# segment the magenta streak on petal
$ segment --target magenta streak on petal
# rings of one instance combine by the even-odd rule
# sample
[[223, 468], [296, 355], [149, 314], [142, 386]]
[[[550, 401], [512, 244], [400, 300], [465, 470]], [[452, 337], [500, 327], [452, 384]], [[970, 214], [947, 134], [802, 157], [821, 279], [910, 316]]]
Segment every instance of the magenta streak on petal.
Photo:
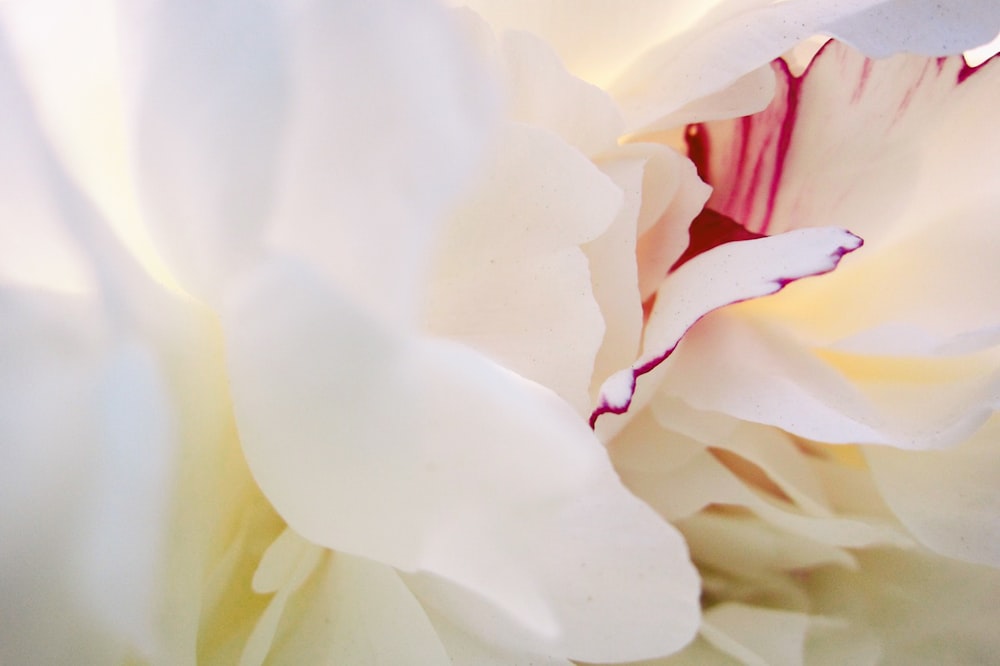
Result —
[[[778, 83], [778, 90], [770, 106], [760, 113], [732, 120], [689, 126], [686, 136], [688, 155], [696, 165], [700, 177], [715, 188], [708, 205], [721, 213], [741, 222], [748, 230], [764, 234], [768, 232], [775, 210], [797, 117], [802, 80], [793, 76], [784, 62], [779, 60], [773, 64]], [[721, 151], [710, 143], [720, 135], [724, 137]]]
[[870, 76], [873, 67], [873, 63], [870, 59], [866, 59], [862, 67], [861, 73], [851, 99], [851, 103], [857, 103], [862, 97]]
[[709, 135], [704, 124], [694, 124], [687, 127], [685, 138], [688, 155], [695, 165], [699, 177], [705, 182], [711, 184], [713, 179], [710, 170], [710, 153], [711, 149]]
[[[612, 405], [602, 387], [601, 395], [597, 406], [592, 412], [589, 419], [589, 426], [594, 430], [598, 418], [606, 413], [625, 414], [631, 406], [638, 378], [650, 372], [666, 360], [674, 351], [693, 326], [708, 314], [724, 307], [761, 297], [739, 298], [707, 311], [701, 315], [686, 329], [677, 342], [657, 355], [637, 361], [632, 367], [619, 373], [630, 372], [629, 385], [626, 399]], [[862, 247], [865, 242], [860, 237], [850, 234], [858, 242], [854, 245], [841, 245], [830, 253], [831, 265], [812, 273], [795, 277], [779, 277], [771, 281], [775, 288], [764, 295], [770, 295], [780, 291], [790, 284], [801, 279], [827, 274], [835, 270], [844, 256]]]
[[766, 234], [771, 220], [778, 192], [778, 187], [784, 173], [786, 159], [797, 118], [802, 79], [793, 77], [786, 63], [782, 60], [778, 60], [788, 83], [785, 112], [781, 125], [776, 150], [772, 177], [768, 194], [766, 215], [764, 221], [759, 230], [761, 234]]
[[958, 71], [956, 80], [958, 84], [964, 83], [967, 79], [983, 69], [987, 66], [995, 62], [1000, 62], [1000, 53], [993, 55], [982, 63], [974, 67], [963, 61], [963, 67]]
[[740, 224], [729, 217], [709, 208], [705, 208], [692, 222], [689, 228], [689, 243], [684, 252], [669, 269], [668, 274], [676, 270], [682, 265], [696, 256], [725, 243], [761, 238], [765, 235], [747, 230]]

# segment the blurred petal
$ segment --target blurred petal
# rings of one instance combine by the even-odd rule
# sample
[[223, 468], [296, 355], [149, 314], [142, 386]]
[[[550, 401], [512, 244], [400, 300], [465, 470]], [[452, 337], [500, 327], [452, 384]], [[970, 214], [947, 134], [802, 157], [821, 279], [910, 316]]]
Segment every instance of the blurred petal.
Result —
[[[677, 521], [694, 515], [711, 505], [730, 505], [744, 507], [775, 527], [804, 539], [835, 546], [860, 547], [885, 544], [908, 545], [912, 540], [883, 522], [862, 516], [843, 516], [827, 511], [800, 507], [782, 498], [763, 492], [727, 466], [703, 444], [679, 434], [665, 437], [662, 432], [650, 434], [648, 417], [645, 413], [633, 422], [611, 443], [611, 455], [625, 482], [633, 491], [669, 520]], [[814, 546], [806, 552], [830, 551], [819, 546]], [[728, 549], [715, 549], [720, 553], [728, 553]]]
[[446, 650], [453, 666], [503, 666], [518, 665], [543, 666], [572, 666], [571, 662], [558, 657], [551, 657], [535, 653], [514, 651], [492, 644], [488, 644], [478, 637], [462, 629], [435, 611], [429, 609], [428, 616], [434, 625], [435, 630]]
[[800, 666], [803, 662], [804, 643], [809, 625], [809, 618], [805, 614], [775, 610], [735, 603], [722, 603], [706, 612], [700, 633], [712, 644], [749, 666]]
[[429, 4], [408, 2], [330, 3], [212, 2], [156, 0], [128, 10], [126, 59], [130, 62], [134, 144], [145, 212], [172, 266], [188, 289], [216, 304], [228, 279], [254, 263], [266, 243], [314, 264], [389, 319], [404, 321], [410, 316], [435, 219], [463, 183], [478, 154], [490, 115], [490, 98], [474, 56], [465, 48], [445, 12]]
[[[308, 582], [291, 595], [277, 630], [274, 646], [266, 659], [268, 664], [355, 664], [362, 666], [389, 664], [404, 666], [448, 666], [452, 663], [425, 612], [394, 569], [381, 564], [339, 553], [320, 555]], [[319, 548], [311, 546], [318, 554], [323, 552]]]
[[677, 533], [619, 485], [603, 450], [579, 416], [552, 393], [453, 343], [400, 338], [302, 269], [275, 264], [259, 272], [231, 302], [224, 316], [234, 403], [244, 448], [257, 482], [292, 528], [316, 543], [410, 571], [424, 571], [459, 584], [489, 602], [542, 652], [595, 660], [607, 655], [624, 660], [672, 651], [691, 638], [697, 622], [697, 582]]
[[885, 500], [908, 529], [929, 548], [943, 555], [1000, 568], [1000, 489], [997, 484], [1000, 473], [1000, 458], [997, 454], [1000, 443], [1000, 418], [994, 416], [984, 427], [967, 441], [946, 451], [902, 452], [884, 447], [865, 447], [865, 454], [875, 480]]
[[272, 212], [281, 131], [287, 120], [289, 87], [288, 54], [279, 13], [266, 2], [239, 3], [226, 0], [206, 3], [177, 0], [150, 0], [140, 3], [119, 3], [128, 129], [144, 220], [175, 275], [191, 293], [214, 300], [227, 277], [252, 261], [260, 246], [260, 235]]
[[880, 662], [931, 666], [944, 663], [967, 664], [991, 663], [996, 657], [996, 600], [1000, 591], [1000, 572], [992, 568], [968, 564], [917, 550], [884, 549], [860, 553], [861, 567], [855, 572], [834, 568], [813, 572], [807, 581], [815, 612], [846, 620], [851, 631], [841, 636], [840, 645], [850, 644], [874, 634], [881, 644], [882, 652]]

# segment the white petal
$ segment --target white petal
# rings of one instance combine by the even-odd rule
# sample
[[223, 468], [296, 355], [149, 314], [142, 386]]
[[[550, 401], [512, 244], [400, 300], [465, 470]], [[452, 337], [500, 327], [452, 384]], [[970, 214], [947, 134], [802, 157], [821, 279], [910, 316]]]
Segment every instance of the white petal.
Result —
[[142, 11], [132, 8], [125, 29], [133, 108], [133, 136], [145, 211], [172, 266], [190, 290], [217, 303], [227, 278], [254, 264], [265, 241], [315, 264], [385, 316], [403, 320], [410, 316], [435, 218], [458, 191], [475, 163], [491, 113], [489, 82], [446, 14], [431, 4], [387, 1], [374, 3], [211, 3], [152, 2]]
[[661, 205], [650, 206], [652, 215], [643, 214], [639, 220], [637, 248], [636, 253], [639, 272], [640, 296], [645, 303], [658, 289], [671, 268], [686, 249], [688, 242], [688, 229], [709, 198], [712, 189], [700, 179], [693, 164], [673, 150], [664, 149], [655, 153], [647, 168], [647, 179], [643, 190], [645, 214], [645, 204], [661, 199]]
[[599, 306], [604, 320], [604, 334], [591, 377], [591, 396], [598, 389], [601, 382], [621, 367], [631, 362], [638, 352], [642, 326], [642, 304], [640, 300], [636, 259], [636, 240], [637, 222], [643, 202], [643, 190], [650, 159], [635, 150], [609, 156], [598, 165], [621, 189], [624, 200], [612, 225], [600, 236], [583, 247], [587, 257], [595, 300]]
[[426, 571], [459, 584], [489, 602], [519, 630], [548, 651], [593, 660], [608, 654], [624, 659], [669, 652], [691, 638], [697, 618], [697, 581], [678, 535], [620, 485], [603, 450], [579, 416], [552, 393], [459, 346], [435, 340], [401, 340], [303, 270], [275, 265], [255, 276], [225, 314], [233, 398], [247, 459], [265, 494], [294, 529], [312, 541], [348, 553], [362, 555], [408, 571]]
[[[907, 50], [936, 56], [957, 53], [990, 40], [1000, 27], [1000, 8], [989, 0], [968, 0], [943, 4], [929, 0], [848, 0], [832, 5], [814, 0], [792, 0], [784, 2], [722, 0], [700, 3], [635, 1], [626, 3], [522, 2], [489, 3], [476, 0], [467, 2], [496, 28], [515, 28], [537, 33], [553, 45], [572, 73], [610, 91], [623, 110], [630, 130], [688, 122], [690, 115], [669, 116], [702, 98], [720, 93], [803, 40], [818, 33], [831, 34], [880, 56]], [[716, 99], [720, 109], [741, 102], [740, 115], [754, 112], [767, 104], [766, 71], [754, 75], [755, 86], [740, 87], [741, 95], [725, 93]], [[697, 101], [706, 118], [719, 116], [715, 110]]]
[[[59, 652], [117, 652], [127, 648], [152, 659], [159, 651], [160, 628], [156, 620], [161, 600], [165, 537], [169, 524], [176, 421], [158, 342], [146, 338], [144, 326], [168, 326], [174, 312], [162, 307], [162, 293], [153, 289], [55, 159], [5, 49], [0, 47], [0, 100], [6, 112], [0, 135], [0, 218], [3, 237], [18, 239], [0, 250], [13, 269], [1, 275], [4, 348], [13, 353], [0, 378], [4, 409], [1, 420], [7, 456], [4, 482], [3, 565], [19, 571], [17, 590], [4, 590], [3, 598], [19, 600], [26, 606], [16, 627], [15, 662], [59, 660]], [[160, 316], [146, 318], [146, 299], [152, 295]], [[67, 259], [72, 270], [60, 275]], [[58, 295], [52, 289], [76, 293]]]
[[126, 108], [131, 151], [140, 190], [143, 218], [177, 278], [193, 293], [215, 297], [226, 276], [252, 260], [272, 208], [282, 126], [286, 123], [289, 82], [286, 40], [279, 14], [266, 3], [217, 2], [210, 5], [155, 0], [121, 6], [122, 69], [125, 76]]
[[591, 158], [616, 147], [618, 138], [624, 130], [624, 123], [615, 104], [603, 90], [568, 73], [550, 46], [536, 36], [523, 32], [514, 31], [503, 34], [501, 46], [509, 98], [507, 116], [510, 120], [550, 130]]
[[138, 221], [137, 202], [129, 169], [121, 91], [115, 0], [96, 0], [83, 4], [69, 0], [40, 0], [36, 2], [11, 2], [5, 4], [3, 20], [8, 26], [11, 46], [21, 66], [21, 72], [37, 111], [39, 123], [65, 170], [89, 197], [128, 246], [158, 279], [169, 282], [169, 277], [160, 259], [156, 256], [147, 232]]
[[[874, 56], [882, 57], [903, 51], [935, 55], [953, 54], [992, 38], [1000, 24], [1000, 7], [988, 0], [967, 0], [946, 5], [930, 0], [848, 0], [835, 6], [813, 0], [793, 0], [785, 2], [719, 2], [700, 22], [677, 37], [648, 51], [619, 78], [609, 90], [623, 108], [629, 128], [670, 126], [694, 119], [689, 115], [679, 114], [674, 119], [668, 115], [700, 98], [724, 90], [752, 71], [763, 66], [802, 40], [819, 33], [830, 34]], [[768, 102], [767, 89], [757, 88], [741, 110], [743, 115], [761, 109]], [[722, 97], [728, 103], [733, 98]]]
[[551, 657], [529, 652], [518, 652], [485, 642], [480, 638], [463, 630], [437, 612], [426, 609], [439, 637], [447, 652], [453, 666], [572, 666], [571, 662], [558, 657]]
[[622, 204], [622, 191], [578, 152], [547, 131], [513, 124], [503, 131], [495, 157], [486, 170], [489, 176], [456, 211], [442, 230], [442, 242], [435, 257], [423, 318], [426, 331], [465, 343], [508, 368], [555, 391], [584, 414], [591, 404], [588, 392], [595, 358], [605, 328], [592, 292], [589, 266], [580, 245], [597, 237], [612, 223]]
[[933, 550], [950, 557], [1000, 567], [1000, 491], [996, 485], [1000, 470], [997, 449], [1000, 438], [1000, 419], [995, 417], [968, 441], [945, 451], [902, 452], [884, 447], [865, 447], [865, 454], [876, 482], [885, 500], [900, 519], [920, 541]]
[[742, 304], [737, 312], [714, 313], [700, 322], [684, 337], [684, 344], [673, 357], [662, 382], [665, 390], [699, 409], [718, 411], [746, 420], [773, 425], [810, 439], [835, 443], [871, 443], [918, 449], [941, 448], [970, 436], [987, 418], [1000, 390], [995, 352], [959, 359], [888, 359], [812, 352], [794, 335], [780, 328], [770, 327], [754, 318], [742, 317]]
[[713, 310], [741, 301], [775, 293], [792, 281], [829, 272], [834, 269], [845, 254], [860, 247], [861, 239], [843, 230], [828, 228], [798, 231], [777, 236], [724, 244], [695, 257], [678, 268], [661, 286], [647, 324], [643, 344], [643, 353], [635, 363], [610, 378], [591, 417], [592, 424], [604, 413], [622, 414], [630, 408], [637, 380], [657, 367], [672, 353], [680, 340], [697, 321]]
[[294, 666], [305, 664], [356, 664], [360, 666], [379, 666], [385, 664], [398, 664], [402, 666], [449, 666], [451, 662], [425, 612], [395, 571], [384, 565], [339, 553], [328, 554], [300, 589], [292, 594], [279, 625], [274, 647], [268, 656], [267, 663]]
[[678, 434], [652, 436], [647, 434], [648, 422], [645, 412], [611, 442], [611, 453], [624, 481], [641, 497], [669, 520], [676, 521], [693, 515], [713, 504], [743, 506], [778, 529], [823, 544], [847, 547], [861, 547], [884, 544], [909, 545], [911, 540], [883, 522], [862, 516], [840, 516], [823, 511], [807, 511], [791, 503], [764, 493], [728, 468], [702, 444]]

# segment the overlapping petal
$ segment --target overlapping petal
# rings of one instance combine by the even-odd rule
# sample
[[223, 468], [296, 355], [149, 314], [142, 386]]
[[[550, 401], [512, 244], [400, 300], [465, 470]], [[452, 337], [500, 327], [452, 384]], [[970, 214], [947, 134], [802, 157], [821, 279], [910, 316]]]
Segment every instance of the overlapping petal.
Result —
[[959, 58], [936, 60], [906, 56], [875, 62], [841, 45], [827, 45], [800, 80], [781, 73], [782, 93], [767, 112], [749, 119], [700, 126], [691, 134], [692, 152], [704, 176], [717, 187], [709, 204], [759, 232], [773, 233], [797, 227], [842, 223], [866, 238], [866, 249], [832, 276], [794, 285], [775, 297], [738, 306], [728, 313], [706, 318], [690, 334], [689, 347], [676, 357], [676, 381], [692, 404], [774, 424], [816, 440], [881, 443], [913, 448], [939, 447], [962, 440], [983, 423], [1000, 398], [1000, 377], [995, 348], [999, 323], [992, 303], [996, 276], [994, 219], [1000, 207], [991, 181], [999, 151], [994, 133], [976, 133], [970, 128], [988, 126], [987, 110], [997, 103], [996, 61], [971, 71]]
[[608, 228], [622, 204], [622, 192], [588, 160], [547, 131], [512, 123], [501, 132], [496, 152], [486, 167], [488, 175], [456, 209], [442, 229], [442, 239], [434, 258], [422, 317], [426, 332], [462, 342], [523, 376], [552, 389], [585, 415], [591, 402], [588, 393], [595, 357], [604, 333], [604, 322], [591, 289], [591, 273], [581, 245], [600, 236]]
[[772, 237], [723, 244], [687, 261], [665, 279], [656, 296], [656, 300], [645, 328], [642, 355], [631, 366], [611, 376], [602, 387], [599, 403], [591, 415], [592, 426], [603, 413], [622, 414], [630, 409], [639, 378], [660, 366], [674, 351], [683, 336], [705, 315], [721, 307], [775, 293], [794, 281], [832, 271], [843, 256], [861, 247], [861, 239], [842, 229], [826, 228], [805, 230]]
[[[784, 2], [719, 0], [699, 3], [669, 2], [590, 3], [474, 0], [466, 3], [499, 29], [517, 28], [538, 34], [552, 44], [573, 73], [608, 90], [621, 106], [630, 130], [675, 126], [690, 122], [742, 115], [764, 108], [771, 97], [773, 82], [763, 67], [798, 42], [816, 34], [833, 35], [877, 57], [904, 51], [942, 56], [989, 42], [1000, 29], [1000, 8], [988, 0], [969, 0], [944, 4], [927, 0], [852, 0], [833, 4], [812, 0], [788, 0]], [[710, 106], [701, 100], [715, 95]]]
[[[300, 267], [266, 267], [224, 314], [233, 397], [244, 449], [260, 486], [293, 528], [311, 540], [348, 553], [366, 556], [408, 571], [426, 571], [466, 587], [496, 605], [540, 647], [575, 655], [656, 654], [685, 641], [693, 627], [695, 579], [678, 536], [621, 487], [602, 449], [579, 415], [551, 392], [454, 343], [402, 336], [384, 327]], [[640, 634], [620, 645], [595, 640], [592, 622], [624, 632], [619, 617]], [[644, 622], [664, 627], [661, 633], [620, 612], [645, 600]], [[599, 578], [566, 577], [569, 562], [601, 573]], [[576, 596], [590, 593], [594, 599], [589, 606]]]
[[[215, 466], [228, 433], [225, 391], [211, 354], [214, 331], [201, 312], [162, 290], [126, 251], [94, 207], [62, 168], [36, 120], [31, 94], [15, 79], [5, 52], [0, 67], [0, 90], [5, 120], [0, 136], [1, 199], [8, 208], [0, 218], [5, 234], [19, 242], [0, 245], [3, 265], [11, 267], [2, 277], [5, 361], [2, 372], [5, 506], [3, 530], [5, 583], [3, 658], [14, 662], [118, 659], [128, 651], [156, 663], [192, 663], [194, 658], [201, 593], [198, 573], [210, 561], [215, 529], [228, 525], [225, 498], [243, 493], [238, 465]], [[192, 507], [208, 488], [219, 488], [212, 508]]]
[[[171, 158], [140, 169], [144, 190], [186, 286], [220, 308], [239, 436], [255, 479], [290, 527], [317, 544], [410, 571], [425, 571], [476, 593], [516, 627], [517, 640], [542, 653], [618, 659], [670, 652], [691, 637], [697, 620], [696, 579], [679, 536], [621, 486], [599, 444], [574, 409], [530, 378], [543, 380], [582, 408], [602, 327], [581, 245], [610, 225], [620, 204], [619, 190], [580, 156], [543, 131], [512, 127], [484, 193], [453, 214], [454, 224], [441, 229], [433, 223], [469, 172], [485, 122], [479, 95], [466, 86], [467, 58], [449, 36], [443, 45], [419, 32], [422, 24], [448, 32], [446, 17], [418, 12], [413, 22], [375, 8], [306, 6], [286, 13], [263, 4], [231, 21], [231, 40], [209, 40], [198, 25], [201, 9], [169, 3], [156, 6], [144, 26], [154, 32], [138, 62], [154, 67], [138, 80], [138, 143]], [[524, 277], [525, 304], [540, 293], [559, 311], [525, 309], [530, 318], [496, 320], [533, 325], [579, 301], [581, 317], [553, 324], [592, 330], [579, 338], [581, 354], [535, 342], [513, 354], [503, 335], [481, 340], [454, 321], [435, 318], [434, 300], [459, 293], [506, 299]], [[205, 102], [194, 104], [192, 93], [239, 61], [245, 42], [266, 60], [259, 76], [246, 70]], [[431, 331], [472, 342], [526, 378], [461, 345], [412, 334], [410, 313], [424, 289], [430, 294]], [[164, 60], [163, 24], [185, 37], [206, 68]], [[240, 214], [228, 182], [244, 183], [266, 178], [272, 190], [255, 190], [248, 214]], [[279, 96], [219, 134], [217, 125], [260, 93]], [[461, 255], [466, 247], [496, 253], [494, 274]], [[412, 87], [419, 67], [434, 68], [436, 89], [429, 92]], [[154, 101], [162, 95], [194, 107], [161, 115]], [[445, 258], [427, 287], [422, 276], [432, 249]], [[370, 68], [383, 72], [377, 108], [370, 108]], [[516, 183], [539, 202], [533, 215], [522, 215], [527, 199], [510, 196]], [[567, 205], [570, 190], [584, 182], [594, 199]], [[355, 33], [352, 26], [363, 17], [385, 40]], [[369, 58], [371, 67], [343, 68], [347, 55]], [[582, 579], [563, 575], [570, 563], [594, 571]], [[615, 533], [622, 545], [612, 552], [600, 546]], [[207, 173], [232, 162], [219, 184]], [[181, 178], [170, 175], [189, 161], [194, 167]], [[186, 142], [170, 142], [170, 131], [183, 132]], [[621, 632], [627, 637], [612, 642], [597, 638]], [[491, 184], [503, 198], [490, 207]], [[250, 158], [267, 160], [267, 166], [242, 164]], [[549, 348], [553, 358], [530, 359]], [[343, 36], [333, 41], [322, 25]], [[270, 154], [281, 137], [281, 155]]]

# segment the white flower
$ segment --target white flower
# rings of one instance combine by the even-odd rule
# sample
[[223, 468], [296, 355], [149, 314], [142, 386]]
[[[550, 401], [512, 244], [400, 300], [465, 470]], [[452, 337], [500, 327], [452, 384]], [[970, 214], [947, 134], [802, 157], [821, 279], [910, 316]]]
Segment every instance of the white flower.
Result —
[[[3, 660], [183, 663], [502, 663], [635, 660], [673, 653], [690, 641], [699, 623], [698, 579], [680, 533], [622, 485], [602, 443], [649, 399], [637, 381], [698, 319], [715, 308], [775, 291], [789, 281], [829, 271], [859, 240], [840, 228], [810, 229], [707, 251], [663, 278], [683, 250], [688, 225], [709, 195], [690, 162], [664, 145], [635, 140], [645, 133], [762, 108], [774, 89], [767, 61], [816, 31], [838, 34], [877, 54], [906, 48], [941, 54], [987, 40], [997, 12], [972, 1], [944, 11], [931, 3], [805, 2], [640, 3], [631, 8], [524, 4], [475, 6], [481, 17], [410, 2], [149, 2], [76, 6], [55, 1], [0, 4], [0, 207], [5, 362], [0, 376], [5, 464], [0, 641]], [[901, 41], [883, 38], [882, 20], [904, 21]], [[909, 16], [936, 18], [933, 31], [909, 30]], [[642, 304], [654, 290], [658, 301], [643, 330]]]

